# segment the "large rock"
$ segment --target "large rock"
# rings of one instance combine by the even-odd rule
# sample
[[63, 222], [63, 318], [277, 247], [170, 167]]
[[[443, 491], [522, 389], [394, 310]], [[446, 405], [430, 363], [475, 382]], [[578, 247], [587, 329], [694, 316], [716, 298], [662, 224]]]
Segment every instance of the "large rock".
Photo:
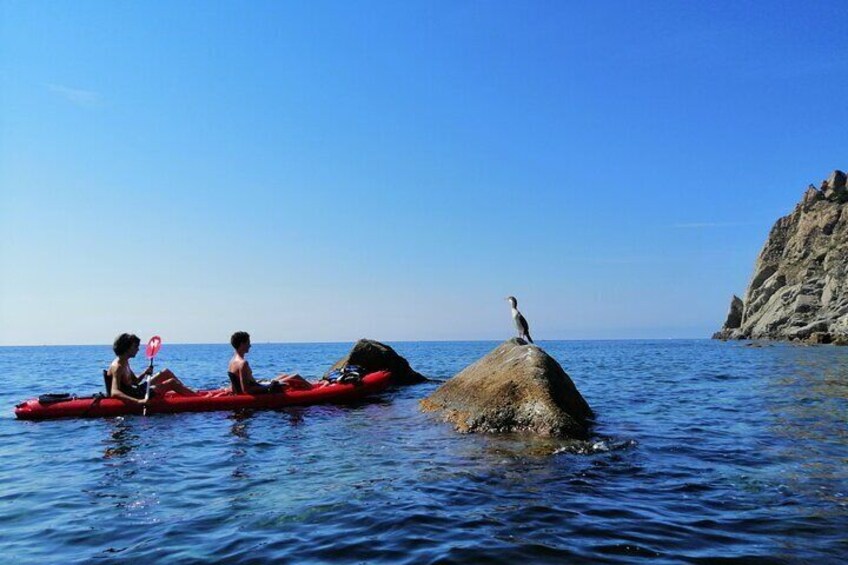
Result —
[[763, 339], [808, 340], [819, 342], [838, 341], [840, 336], [848, 335], [848, 195], [845, 172], [835, 170], [818, 190], [812, 184], [792, 213], [778, 220], [773, 227], [754, 267], [754, 272], [744, 298], [741, 323], [734, 328], [730, 316], [722, 329], [712, 337], [724, 339]]
[[591, 409], [559, 363], [537, 346], [528, 344], [518, 337], [505, 342], [477, 362], [467, 367], [421, 402], [422, 411], [438, 411], [444, 420], [451, 423], [461, 432], [529, 432], [544, 436], [586, 438], [589, 430], [589, 420], [594, 416]]
[[325, 377], [334, 370], [349, 364], [360, 366], [368, 372], [383, 370], [389, 370], [392, 374], [392, 381], [396, 384], [408, 385], [424, 382], [428, 379], [412, 369], [407, 360], [398, 354], [389, 346], [373, 340], [360, 339], [354, 346], [348, 355], [338, 361], [326, 372]]
[[734, 339], [737, 335], [742, 322], [744, 303], [738, 296], [733, 295], [727, 317], [722, 329], [713, 335], [713, 339]]

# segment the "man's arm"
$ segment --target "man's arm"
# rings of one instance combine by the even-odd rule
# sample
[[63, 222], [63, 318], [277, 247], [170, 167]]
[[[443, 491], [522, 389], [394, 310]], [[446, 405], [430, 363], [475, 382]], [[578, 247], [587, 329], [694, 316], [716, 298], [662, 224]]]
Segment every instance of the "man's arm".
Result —
[[267, 387], [260, 384], [254, 379], [249, 363], [245, 360], [239, 371], [239, 374], [243, 391], [248, 394], [260, 394], [267, 391]]
[[152, 368], [149, 364], [148, 367], [137, 377], [132, 370], [128, 366], [127, 370], [133, 384], [136, 385], [140, 384], [144, 378], [152, 373]]
[[[144, 399], [137, 399], [130, 396], [121, 391], [119, 385], [120, 374], [112, 374], [110, 396], [119, 399], [128, 403], [141, 405], [145, 404]], [[130, 375], [134, 378], [135, 376], [129, 370]]]

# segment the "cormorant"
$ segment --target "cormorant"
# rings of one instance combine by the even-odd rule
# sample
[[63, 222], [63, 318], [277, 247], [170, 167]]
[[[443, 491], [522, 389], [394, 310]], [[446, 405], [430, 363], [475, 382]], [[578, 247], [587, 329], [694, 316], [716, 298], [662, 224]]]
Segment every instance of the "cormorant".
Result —
[[528, 323], [522, 314], [517, 310], [517, 300], [512, 295], [506, 298], [510, 302], [512, 310], [512, 316], [516, 327], [519, 333], [519, 337], [524, 339], [531, 344], [534, 343], [529, 333], [529, 327]]

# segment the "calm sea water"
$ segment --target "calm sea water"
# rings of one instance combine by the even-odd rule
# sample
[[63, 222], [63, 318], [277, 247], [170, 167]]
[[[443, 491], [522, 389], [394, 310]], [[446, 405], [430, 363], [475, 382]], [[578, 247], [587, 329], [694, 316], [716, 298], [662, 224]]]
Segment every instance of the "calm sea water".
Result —
[[[369, 402], [347, 407], [322, 406], [253, 413], [213, 413], [41, 422], [15, 421], [12, 410], [17, 401], [45, 392], [96, 392], [101, 386], [100, 370], [112, 359], [108, 346], [0, 348], [0, 553], [6, 563], [223, 562], [233, 563], [282, 562], [590, 562], [594, 563], [673, 562], [841, 562], [848, 554], [848, 348], [777, 345], [759, 348], [705, 341], [643, 341], [541, 342], [542, 347], [558, 359], [597, 414], [596, 436], [590, 442], [555, 442], [518, 437], [464, 436], [418, 412], [418, 402], [445, 380], [498, 345], [484, 342], [398, 343], [392, 345], [433, 382], [386, 393]], [[293, 370], [315, 378], [348, 350], [351, 344], [254, 344], [250, 359], [260, 377]], [[158, 367], [170, 366], [188, 385], [206, 389], [224, 385], [229, 346], [164, 345]]]

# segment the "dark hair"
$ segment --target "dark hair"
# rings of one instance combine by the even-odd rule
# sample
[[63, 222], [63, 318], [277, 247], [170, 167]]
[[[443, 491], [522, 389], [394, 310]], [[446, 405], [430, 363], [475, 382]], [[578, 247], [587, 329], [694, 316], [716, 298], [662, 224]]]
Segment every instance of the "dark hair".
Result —
[[140, 345], [140, 338], [134, 334], [122, 333], [114, 340], [113, 346], [113, 350], [116, 355], [120, 356], [124, 354], [134, 345]]
[[230, 342], [234, 349], [238, 349], [240, 345], [249, 340], [250, 336], [247, 332], [239, 331], [234, 333], [231, 337]]

